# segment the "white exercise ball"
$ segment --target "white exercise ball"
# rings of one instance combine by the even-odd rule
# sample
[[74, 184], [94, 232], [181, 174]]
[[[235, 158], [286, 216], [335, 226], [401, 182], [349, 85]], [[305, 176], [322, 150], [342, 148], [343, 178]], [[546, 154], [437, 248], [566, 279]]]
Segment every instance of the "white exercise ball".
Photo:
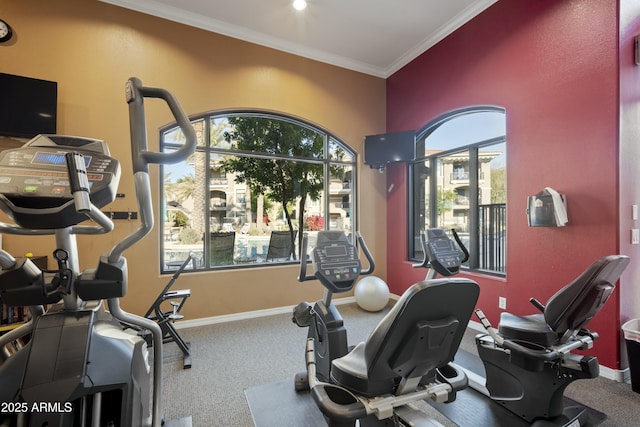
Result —
[[379, 311], [386, 307], [389, 300], [390, 293], [388, 286], [384, 280], [375, 276], [366, 276], [361, 278], [356, 285], [354, 293], [356, 302], [361, 309], [368, 311]]

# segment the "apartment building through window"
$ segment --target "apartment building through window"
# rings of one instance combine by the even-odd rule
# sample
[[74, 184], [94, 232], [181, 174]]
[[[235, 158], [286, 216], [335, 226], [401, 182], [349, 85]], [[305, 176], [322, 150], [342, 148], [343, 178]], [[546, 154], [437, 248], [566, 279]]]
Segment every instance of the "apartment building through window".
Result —
[[[353, 235], [356, 203], [356, 154], [351, 148], [324, 130], [288, 116], [265, 112], [227, 111], [222, 113], [208, 114], [192, 119], [197, 138], [196, 152], [182, 163], [162, 166], [161, 193], [163, 197], [161, 212], [163, 235], [161, 243], [161, 272], [174, 272], [191, 253], [196, 256], [198, 270], [263, 266], [297, 261], [302, 233], [308, 233], [311, 250], [317, 231], [328, 229], [342, 230], [349, 235]], [[176, 150], [184, 141], [184, 135], [174, 123], [160, 131], [160, 144], [163, 151]]]
[[498, 274], [506, 274], [506, 228], [507, 155], [505, 110], [497, 107], [473, 107], [454, 111], [443, 115], [430, 123], [417, 133], [416, 159], [409, 167], [411, 187], [410, 229], [409, 252], [412, 259], [422, 259], [422, 251], [419, 236], [425, 229], [436, 227], [449, 230], [454, 228], [471, 253], [467, 268]]

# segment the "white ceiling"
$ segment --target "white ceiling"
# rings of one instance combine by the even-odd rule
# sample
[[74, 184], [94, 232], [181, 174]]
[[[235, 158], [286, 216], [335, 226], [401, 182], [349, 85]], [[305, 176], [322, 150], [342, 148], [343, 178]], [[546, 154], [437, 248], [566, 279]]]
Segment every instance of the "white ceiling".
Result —
[[386, 78], [493, 4], [499, 0], [307, 0], [308, 7], [300, 13], [292, 8], [292, 0], [99, 0], [112, 4], [269, 47], [330, 64], [376, 76]]

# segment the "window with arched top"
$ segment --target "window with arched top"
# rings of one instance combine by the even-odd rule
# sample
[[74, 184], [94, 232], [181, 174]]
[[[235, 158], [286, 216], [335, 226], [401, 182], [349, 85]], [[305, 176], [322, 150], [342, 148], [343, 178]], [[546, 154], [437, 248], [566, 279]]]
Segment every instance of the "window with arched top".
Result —
[[480, 106], [461, 109], [444, 114], [426, 125], [416, 133], [416, 159], [409, 167], [412, 196], [410, 200], [410, 227], [409, 252], [412, 259], [422, 259], [422, 251], [419, 236], [426, 229], [434, 227], [456, 230], [469, 250], [470, 256], [467, 268], [498, 274], [506, 274], [506, 238], [507, 224], [506, 219], [507, 165], [506, 112], [502, 107]]
[[[328, 229], [344, 230], [350, 236], [355, 228], [356, 153], [344, 143], [326, 131], [301, 120], [284, 115], [266, 112], [227, 111], [191, 118], [198, 139], [195, 153], [182, 163], [162, 166], [161, 193], [163, 197], [161, 212], [163, 236], [161, 240], [161, 271], [167, 273], [176, 270], [191, 253], [196, 257], [196, 270], [227, 268], [246, 268], [297, 262], [299, 243], [303, 233], [308, 233], [311, 246], [316, 231]], [[160, 144], [163, 151], [175, 150], [184, 142], [184, 136], [175, 123], [160, 130]]]

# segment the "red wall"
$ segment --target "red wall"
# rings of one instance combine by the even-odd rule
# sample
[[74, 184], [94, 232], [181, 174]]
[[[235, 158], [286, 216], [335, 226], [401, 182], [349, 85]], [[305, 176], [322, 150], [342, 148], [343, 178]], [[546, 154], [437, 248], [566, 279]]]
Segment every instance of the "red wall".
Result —
[[[470, 276], [481, 284], [479, 305], [495, 325], [499, 315], [498, 296], [506, 296], [508, 311], [526, 315], [535, 311], [528, 301], [532, 295], [544, 302], [559, 288], [573, 279], [598, 257], [618, 252], [618, 25], [616, 0], [547, 0], [525, 1], [502, 0], [387, 79], [387, 132], [418, 129], [446, 111], [474, 105], [496, 105], [506, 108], [508, 156], [507, 275], [505, 279], [475, 274]], [[388, 252], [388, 281], [392, 292], [399, 294], [424, 275], [424, 271], [413, 271], [407, 258], [407, 181], [405, 165], [394, 165], [387, 170], [389, 192], [387, 208]], [[528, 227], [525, 213], [527, 197], [549, 186], [568, 196], [569, 225], [562, 228]], [[619, 296], [617, 292], [589, 326], [601, 334], [594, 351], [604, 366], [619, 369]]]

